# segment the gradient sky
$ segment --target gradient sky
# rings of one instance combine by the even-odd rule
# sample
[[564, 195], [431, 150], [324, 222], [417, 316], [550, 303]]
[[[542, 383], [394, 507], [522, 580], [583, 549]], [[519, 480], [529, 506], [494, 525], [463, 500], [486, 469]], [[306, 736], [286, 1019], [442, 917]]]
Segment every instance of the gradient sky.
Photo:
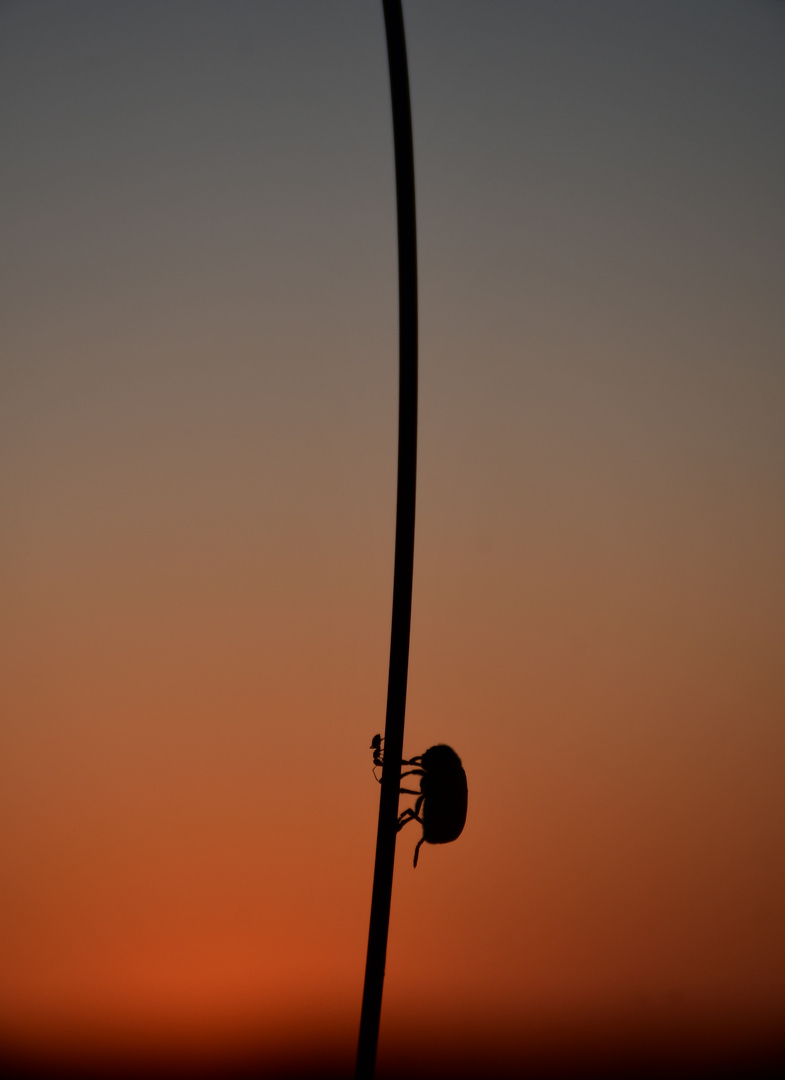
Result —
[[[125, 1054], [297, 1060], [310, 1051], [352, 1058], [359, 1017], [378, 800], [368, 744], [383, 726], [392, 577], [397, 379], [396, 249], [391, 123], [381, 5], [374, 0], [23, 2], [0, 5], [2, 264], [3, 673], [1, 1042], [22, 1057]], [[785, 679], [785, 199], [785, 4], [769, 0], [407, 0], [405, 9], [415, 136], [421, 311], [420, 464], [407, 753], [446, 741], [462, 756], [470, 783], [469, 823], [456, 845], [424, 848], [413, 871], [414, 826], [399, 840], [380, 1057], [388, 1067], [416, 1051], [529, 1060], [532, 1046], [679, 1039], [716, 1046], [717, 1030], [752, 1047], [785, 1018]]]

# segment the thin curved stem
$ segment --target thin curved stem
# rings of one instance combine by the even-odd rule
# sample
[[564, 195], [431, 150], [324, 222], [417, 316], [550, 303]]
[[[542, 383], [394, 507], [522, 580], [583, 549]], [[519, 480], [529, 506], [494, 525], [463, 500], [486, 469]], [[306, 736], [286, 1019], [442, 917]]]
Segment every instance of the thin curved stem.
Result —
[[412, 126], [407, 61], [401, 0], [383, 0], [392, 103], [397, 207], [399, 303], [399, 406], [397, 503], [391, 638], [383, 764], [369, 934], [356, 1072], [356, 1080], [372, 1080], [374, 1074], [384, 980], [398, 815], [410, 637], [415, 523], [417, 429], [418, 337], [416, 231]]

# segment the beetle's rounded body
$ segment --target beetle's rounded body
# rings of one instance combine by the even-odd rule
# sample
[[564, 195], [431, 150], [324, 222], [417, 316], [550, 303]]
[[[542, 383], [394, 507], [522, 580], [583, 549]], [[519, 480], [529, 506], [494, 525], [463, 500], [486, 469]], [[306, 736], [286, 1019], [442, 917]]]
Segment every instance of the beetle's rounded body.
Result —
[[424, 797], [422, 808], [423, 836], [425, 843], [440, 844], [454, 841], [461, 833], [465, 824], [467, 812], [468, 792], [466, 775], [458, 755], [447, 745], [439, 744], [426, 751], [421, 758], [423, 773], [420, 782], [420, 789]]
[[468, 792], [466, 775], [459, 757], [452, 748], [444, 744], [436, 744], [420, 755], [401, 764], [419, 766], [401, 776], [420, 775], [420, 793], [402, 788], [402, 793], [418, 795], [414, 808], [403, 811], [399, 818], [399, 831], [409, 820], [416, 820], [423, 825], [423, 836], [415, 848], [414, 863], [416, 868], [421, 843], [440, 844], [454, 841], [463, 831], [467, 814]]

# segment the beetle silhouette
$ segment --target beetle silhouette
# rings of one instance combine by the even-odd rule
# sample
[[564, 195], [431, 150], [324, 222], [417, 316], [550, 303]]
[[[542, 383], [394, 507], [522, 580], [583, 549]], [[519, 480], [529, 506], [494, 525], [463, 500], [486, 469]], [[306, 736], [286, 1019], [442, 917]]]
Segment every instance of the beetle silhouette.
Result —
[[[401, 779], [413, 775], [421, 776], [419, 791], [401, 788], [400, 793], [418, 795], [415, 806], [401, 812], [398, 821], [398, 832], [411, 821], [417, 821], [423, 826], [423, 834], [415, 848], [413, 866], [417, 866], [420, 846], [424, 843], [441, 844], [455, 841], [464, 829], [467, 813], [468, 792], [466, 775], [459, 757], [452, 748], [443, 743], [431, 747], [421, 755], [402, 761], [402, 766], [416, 766], [407, 772], [402, 773]], [[382, 739], [378, 734], [372, 741], [374, 769], [383, 764]]]

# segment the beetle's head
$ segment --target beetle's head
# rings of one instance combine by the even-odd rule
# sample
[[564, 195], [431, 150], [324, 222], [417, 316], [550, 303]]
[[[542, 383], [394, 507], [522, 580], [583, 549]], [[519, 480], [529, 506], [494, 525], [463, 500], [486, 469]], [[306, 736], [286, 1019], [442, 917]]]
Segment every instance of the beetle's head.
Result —
[[422, 756], [422, 765], [424, 770], [429, 771], [433, 770], [437, 771], [461, 768], [461, 760], [452, 748], [445, 744], [438, 744], [429, 748]]

